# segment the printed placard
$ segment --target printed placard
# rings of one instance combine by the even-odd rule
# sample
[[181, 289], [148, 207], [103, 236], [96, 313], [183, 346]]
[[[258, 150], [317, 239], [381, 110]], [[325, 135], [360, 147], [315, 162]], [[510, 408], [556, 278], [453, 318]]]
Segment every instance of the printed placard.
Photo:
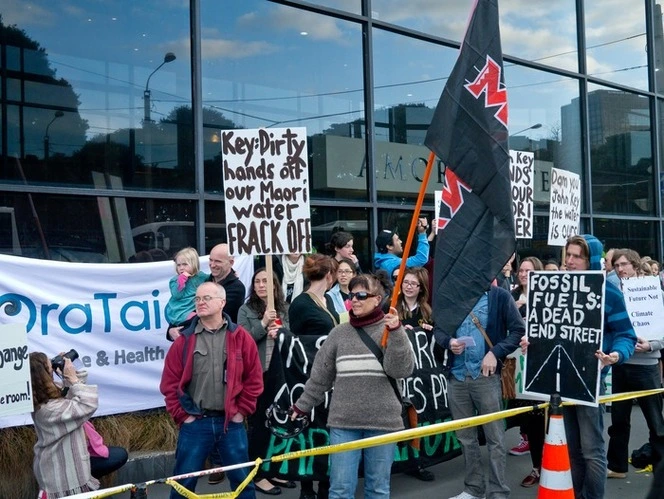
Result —
[[6, 416], [33, 412], [33, 402], [30, 375], [29, 357], [25, 324], [17, 323], [13, 324], [0, 324], [0, 416]]
[[532, 239], [533, 235], [533, 216], [534, 194], [534, 153], [528, 152], [510, 150], [510, 163], [511, 193], [515, 227], [515, 234], [517, 239]]
[[550, 197], [550, 213], [549, 222], [548, 245], [553, 246], [565, 246], [567, 239], [572, 236], [577, 235], [579, 231], [580, 209], [580, 175], [556, 168], [551, 168]]
[[230, 253], [235, 255], [242, 254], [260, 255], [273, 254], [307, 253], [311, 252], [311, 224], [310, 219], [307, 139], [306, 128], [221, 130], [227, 239]]
[[551, 394], [559, 392], [563, 399], [585, 405], [596, 406], [599, 395], [601, 362], [594, 355], [601, 348], [603, 335], [605, 274], [601, 271], [584, 271], [580, 272], [530, 272], [528, 278], [527, 333], [529, 344], [526, 356], [524, 379], [525, 394], [540, 395], [543, 400], [548, 400]]
[[637, 336], [644, 339], [649, 340], [661, 339], [664, 335], [662, 333], [662, 324], [664, 320], [664, 304], [662, 300], [662, 293], [658, 276], [645, 276], [625, 279], [621, 280], [625, 303], [633, 327]]

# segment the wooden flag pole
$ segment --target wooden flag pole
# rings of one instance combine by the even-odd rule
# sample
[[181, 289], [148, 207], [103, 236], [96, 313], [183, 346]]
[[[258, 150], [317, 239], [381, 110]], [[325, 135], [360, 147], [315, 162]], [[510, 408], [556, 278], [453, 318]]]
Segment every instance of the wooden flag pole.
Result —
[[271, 254], [265, 254], [265, 264], [267, 276], [267, 310], [275, 310], [274, 299], [274, 282], [273, 263]]
[[[419, 219], [420, 210], [423, 203], [435, 156], [434, 152], [430, 152], [416, 204], [413, 214], [406, 242], [404, 247], [398, 276], [394, 287], [390, 304], [390, 308], [395, 308], [399, 296], [407, 259]], [[384, 348], [386, 347], [389, 334], [389, 330], [385, 327], [380, 345]]]

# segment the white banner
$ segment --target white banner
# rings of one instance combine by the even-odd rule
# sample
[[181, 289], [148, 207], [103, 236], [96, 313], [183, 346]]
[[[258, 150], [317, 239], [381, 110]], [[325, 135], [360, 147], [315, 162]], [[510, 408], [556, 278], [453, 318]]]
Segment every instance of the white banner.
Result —
[[621, 280], [625, 303], [630, 320], [637, 336], [647, 340], [662, 339], [662, 325], [664, 321], [664, 305], [662, 301], [662, 293], [658, 276], [645, 276], [643, 277], [637, 277]]
[[550, 215], [549, 224], [548, 245], [553, 246], [565, 246], [567, 239], [573, 235], [577, 235], [579, 230], [580, 208], [580, 175], [556, 168], [552, 168], [551, 173], [550, 196]]
[[6, 416], [25, 413], [32, 411], [33, 407], [30, 379], [30, 372], [27, 342], [25, 330], [20, 324], [0, 325], [0, 416]]
[[[159, 388], [164, 357], [171, 343], [166, 340], [167, 321], [163, 311], [170, 297], [168, 281], [176, 272], [172, 261], [137, 264], [91, 264], [50, 261], [0, 255], [3, 277], [0, 283], [0, 324], [19, 324], [26, 333], [29, 351], [42, 351], [51, 358], [61, 352], [74, 348], [80, 355], [74, 366], [88, 371], [88, 383], [99, 385], [99, 408], [95, 415], [123, 413], [163, 406], [164, 400]], [[248, 290], [253, 272], [253, 256], [235, 257], [234, 268]], [[0, 418], [0, 427], [13, 426], [31, 423], [29, 415]], [[202, 271], [209, 272], [208, 257], [201, 257]]]
[[311, 224], [310, 219], [307, 138], [306, 128], [283, 128], [277, 129], [221, 130], [221, 145], [223, 166], [227, 239], [231, 253], [257, 255], [307, 253], [311, 252]]
[[515, 227], [515, 234], [517, 239], [532, 239], [533, 235], [533, 215], [534, 193], [534, 153], [510, 150], [510, 161], [511, 193]]

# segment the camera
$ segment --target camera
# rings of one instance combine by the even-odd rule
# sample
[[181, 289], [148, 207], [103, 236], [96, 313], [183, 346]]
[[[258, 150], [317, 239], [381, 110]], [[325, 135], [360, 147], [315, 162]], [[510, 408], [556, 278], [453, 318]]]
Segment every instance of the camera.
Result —
[[79, 354], [75, 349], [71, 349], [70, 351], [62, 355], [59, 355], [51, 359], [51, 363], [53, 371], [57, 371], [58, 370], [63, 371], [65, 363], [65, 358], [69, 358], [72, 362], [78, 358], [79, 358]]

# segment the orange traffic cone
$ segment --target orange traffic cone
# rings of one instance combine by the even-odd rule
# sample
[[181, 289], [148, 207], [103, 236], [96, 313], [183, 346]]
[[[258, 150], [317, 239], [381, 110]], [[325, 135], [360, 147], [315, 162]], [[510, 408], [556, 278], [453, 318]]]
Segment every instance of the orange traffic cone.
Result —
[[574, 494], [568, 450], [559, 395], [555, 393], [551, 398], [551, 414], [543, 451], [542, 464], [538, 495], [538, 499], [574, 499]]

